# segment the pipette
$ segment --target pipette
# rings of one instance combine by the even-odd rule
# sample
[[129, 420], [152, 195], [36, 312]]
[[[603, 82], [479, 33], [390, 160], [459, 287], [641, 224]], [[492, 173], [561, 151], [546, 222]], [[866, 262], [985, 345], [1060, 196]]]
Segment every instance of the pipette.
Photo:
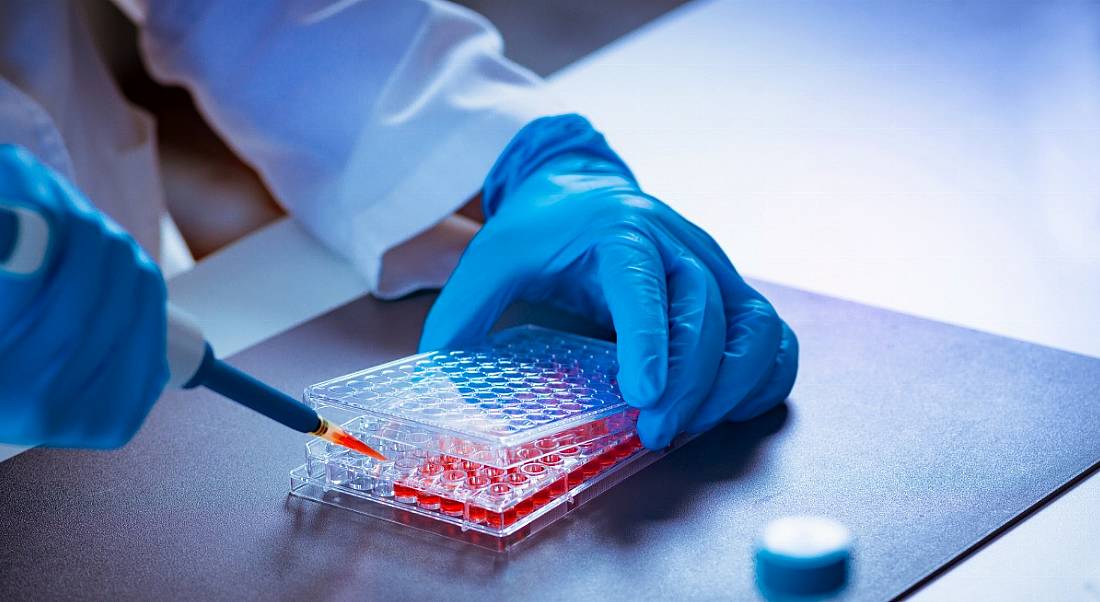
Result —
[[[168, 316], [167, 351], [170, 377], [167, 385], [187, 389], [203, 386], [299, 432], [311, 434], [379, 460], [385, 460], [384, 456], [351, 435], [341, 427], [320, 416], [314, 409], [218, 359], [194, 320], [170, 303], [167, 308]], [[28, 277], [47, 264], [54, 245], [49, 244], [50, 229], [48, 221], [31, 207], [7, 203], [0, 198], [0, 273]]]
[[289, 427], [300, 432], [312, 434], [334, 443], [367, 455], [377, 460], [384, 461], [384, 456], [351, 435], [341, 427], [322, 417], [311, 407], [260, 381], [217, 358], [193, 319], [172, 304], [168, 304], [168, 334], [167, 341], [170, 376], [168, 385], [186, 389], [203, 386]]

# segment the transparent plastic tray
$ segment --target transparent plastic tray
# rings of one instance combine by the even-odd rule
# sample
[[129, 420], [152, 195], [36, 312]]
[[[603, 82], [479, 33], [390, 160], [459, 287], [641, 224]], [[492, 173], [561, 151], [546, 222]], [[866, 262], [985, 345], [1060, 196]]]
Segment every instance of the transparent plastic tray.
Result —
[[480, 347], [420, 354], [308, 387], [304, 399], [331, 419], [339, 417], [343, 426], [387, 457], [383, 463], [315, 438], [306, 445], [306, 464], [292, 471], [290, 493], [503, 551], [661, 456], [644, 450], [633, 430], [637, 413], [623, 402], [614, 378], [617, 368], [613, 343], [531, 326], [502, 330]]

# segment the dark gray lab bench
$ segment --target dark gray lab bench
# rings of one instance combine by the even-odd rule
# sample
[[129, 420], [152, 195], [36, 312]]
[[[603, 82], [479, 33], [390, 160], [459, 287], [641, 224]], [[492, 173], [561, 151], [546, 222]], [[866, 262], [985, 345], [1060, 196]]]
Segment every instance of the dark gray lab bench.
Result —
[[[206, 392], [166, 393], [133, 443], [113, 453], [36, 448], [0, 465], [0, 599], [462, 599], [750, 599], [757, 595], [752, 581], [751, 541], [763, 524], [777, 516], [806, 513], [831, 516], [849, 526], [856, 536], [854, 572], [842, 599], [878, 600], [904, 593], [1093, 469], [1100, 458], [1100, 361], [782, 287], [760, 284], [801, 337], [802, 357], [799, 380], [788, 404], [749, 423], [720, 425], [527, 541], [513, 553], [502, 555], [289, 496], [287, 472], [302, 462], [305, 438]], [[389, 303], [363, 298], [238, 354], [231, 361], [290, 392], [312, 383], [412, 353], [430, 295]]]

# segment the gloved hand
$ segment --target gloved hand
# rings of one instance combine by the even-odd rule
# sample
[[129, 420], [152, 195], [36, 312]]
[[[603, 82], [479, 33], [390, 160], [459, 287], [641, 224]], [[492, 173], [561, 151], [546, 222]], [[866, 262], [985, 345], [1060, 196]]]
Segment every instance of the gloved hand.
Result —
[[706, 234], [660, 201], [643, 193], [628, 168], [587, 121], [575, 114], [537, 119], [518, 133], [492, 169], [482, 189], [486, 223], [469, 245], [426, 320], [420, 346], [424, 350], [467, 344], [484, 337], [506, 307], [517, 299], [548, 302], [614, 326], [617, 337], [618, 383], [626, 402], [640, 409], [637, 427], [642, 443], [653, 450], [665, 447], [679, 432], [702, 432], [724, 419], [744, 421], [784, 401], [793, 386], [798, 362], [798, 340], [762, 295], [743, 281], [717, 244]]
[[[42, 267], [28, 275], [0, 272], [0, 442], [105, 448], [124, 445], [136, 432], [167, 381], [166, 336], [166, 287], [158, 268], [131, 237], [89, 203], [71, 184], [19, 147], [0, 144], [0, 206], [19, 206], [31, 209], [44, 217], [50, 229], [50, 247]], [[12, 246], [0, 240], [0, 249]]]

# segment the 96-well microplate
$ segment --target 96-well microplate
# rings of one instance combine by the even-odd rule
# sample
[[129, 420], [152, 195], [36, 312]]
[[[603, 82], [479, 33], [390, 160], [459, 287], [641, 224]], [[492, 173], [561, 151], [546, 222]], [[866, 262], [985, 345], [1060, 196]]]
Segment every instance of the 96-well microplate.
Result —
[[637, 411], [627, 407], [617, 388], [615, 346], [608, 342], [532, 326], [503, 330], [478, 347], [424, 353], [311, 386], [305, 392], [306, 401], [329, 417], [340, 414], [343, 427], [388, 458], [383, 463], [315, 438], [306, 445], [306, 464], [291, 472], [293, 494], [503, 551], [661, 456], [643, 450], [634, 430]]

